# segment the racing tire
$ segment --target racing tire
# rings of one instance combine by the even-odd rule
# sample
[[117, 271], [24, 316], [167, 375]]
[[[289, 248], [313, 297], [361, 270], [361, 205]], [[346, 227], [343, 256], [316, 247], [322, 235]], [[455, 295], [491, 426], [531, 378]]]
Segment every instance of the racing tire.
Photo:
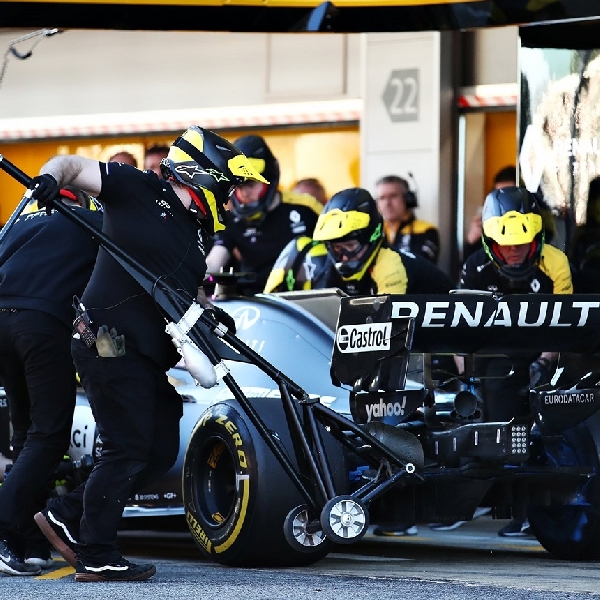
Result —
[[556, 558], [574, 561], [580, 561], [597, 560], [600, 556], [600, 512], [597, 508], [587, 505], [569, 505], [565, 506], [544, 507], [530, 506], [528, 510], [528, 518], [532, 531], [542, 546]]
[[554, 460], [560, 464], [571, 466], [579, 465], [593, 468], [595, 474], [584, 483], [573, 489], [566, 488], [561, 491], [566, 495], [563, 505], [557, 503], [549, 506], [531, 504], [526, 510], [531, 530], [543, 547], [556, 558], [577, 561], [600, 560], [600, 478], [597, 474], [600, 470], [597, 451], [600, 432], [600, 419], [596, 415], [580, 425], [570, 428], [556, 438], [561, 442], [552, 447]]
[[[219, 564], [238, 567], [283, 567], [308, 565], [323, 559], [333, 546], [327, 539], [312, 548], [298, 548], [288, 543], [284, 530], [284, 522], [293, 508], [303, 504], [304, 499], [237, 402], [232, 400], [213, 405], [201, 415], [191, 434], [183, 464], [183, 500], [187, 524], [197, 545], [203, 554]], [[272, 399], [251, 399], [270, 431], [275, 431], [291, 457], [288, 425], [281, 405]], [[343, 455], [340, 447], [332, 451], [338, 477], [342, 471]]]

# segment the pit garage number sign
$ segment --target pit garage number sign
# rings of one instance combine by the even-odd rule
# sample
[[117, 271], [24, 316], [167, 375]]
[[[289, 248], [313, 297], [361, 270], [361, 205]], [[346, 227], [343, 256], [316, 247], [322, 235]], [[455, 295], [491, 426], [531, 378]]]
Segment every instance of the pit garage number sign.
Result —
[[398, 69], [391, 72], [386, 84], [382, 97], [383, 102], [392, 122], [402, 122], [419, 121], [419, 106], [420, 94], [419, 83], [420, 79], [419, 74], [419, 69], [412, 68], [410, 69]]

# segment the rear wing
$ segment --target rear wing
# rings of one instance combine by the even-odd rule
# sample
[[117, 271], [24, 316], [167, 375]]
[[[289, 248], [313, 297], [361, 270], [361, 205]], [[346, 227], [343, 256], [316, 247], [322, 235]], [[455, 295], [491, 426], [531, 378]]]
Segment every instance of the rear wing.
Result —
[[[335, 381], [356, 386], [357, 379], [370, 380], [377, 376], [384, 389], [401, 389], [405, 378], [408, 353], [495, 354], [552, 351], [591, 354], [600, 351], [600, 295], [549, 295], [537, 294], [504, 296], [499, 298], [484, 292], [458, 292], [447, 295], [391, 295], [341, 298], [340, 309], [332, 357], [331, 375]], [[384, 384], [385, 378], [391, 375], [391, 379]]]

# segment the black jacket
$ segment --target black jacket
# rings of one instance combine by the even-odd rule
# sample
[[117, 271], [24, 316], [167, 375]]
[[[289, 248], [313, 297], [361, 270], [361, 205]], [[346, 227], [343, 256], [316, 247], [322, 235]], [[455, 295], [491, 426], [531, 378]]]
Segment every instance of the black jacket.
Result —
[[[54, 316], [70, 328], [74, 317], [72, 299], [74, 294], [81, 295], [87, 283], [96, 259], [98, 245], [87, 232], [56, 211], [49, 215], [43, 210], [20, 215], [0, 245], [0, 308], [11, 308], [39, 310]], [[72, 208], [98, 228], [102, 228], [102, 213], [78, 207]]]

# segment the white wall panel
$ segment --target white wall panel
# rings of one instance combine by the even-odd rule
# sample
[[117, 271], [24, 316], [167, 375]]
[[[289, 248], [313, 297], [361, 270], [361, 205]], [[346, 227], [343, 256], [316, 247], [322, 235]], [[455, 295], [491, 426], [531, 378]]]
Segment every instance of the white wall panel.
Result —
[[[440, 266], [447, 271], [451, 256], [444, 250], [450, 247], [453, 230], [451, 205], [452, 155], [451, 109], [453, 100], [450, 75], [452, 66], [451, 49], [448, 38], [437, 32], [424, 32], [416, 34], [369, 34], [365, 40], [364, 95], [363, 119], [361, 123], [361, 134], [363, 142], [361, 157], [361, 185], [373, 193], [377, 179], [385, 175], [414, 176], [419, 200], [418, 217], [436, 224], [440, 229], [442, 248]], [[408, 78], [418, 79], [418, 94], [409, 101], [406, 92]], [[407, 112], [409, 105], [414, 109], [411, 114]], [[444, 63], [444, 73], [439, 67]], [[390, 84], [395, 94], [390, 93]], [[390, 107], [395, 104], [395, 113]]]
[[[368, 75], [365, 92], [365, 117], [370, 125], [365, 132], [365, 152], [376, 153], [399, 151], [429, 150], [437, 141], [439, 96], [439, 47], [431, 41], [439, 34], [429, 33], [420, 34], [369, 34], [367, 59], [365, 71]], [[393, 72], [406, 69], [410, 70], [419, 69], [418, 117], [415, 121], [397, 122], [392, 121], [389, 108], [382, 97], [388, 85]], [[399, 111], [410, 102], [406, 99], [397, 102]]]
[[[276, 35], [270, 45], [268, 34], [245, 34], [190, 32], [94, 31], [70, 30], [41, 41], [28, 60], [19, 60], [11, 56], [0, 89], [0, 118], [74, 114], [74, 115], [265, 104], [275, 101], [310, 100], [358, 97], [357, 74], [360, 68], [356, 41], [352, 46], [354, 52], [348, 54], [344, 35]], [[0, 33], [0, 50], [23, 32]], [[32, 45], [30, 40], [17, 46], [20, 52], [26, 52]], [[354, 81], [353, 96], [349, 95], [347, 80]], [[346, 73], [351, 70], [355, 72], [350, 78]]]
[[476, 85], [514, 83], [518, 80], [518, 27], [511, 27], [481, 29], [475, 31], [474, 54], [474, 76]]
[[346, 54], [346, 36], [339, 34], [304, 34], [300, 35], [274, 34], [269, 37], [267, 97], [272, 101], [294, 98], [295, 102], [305, 98], [320, 99], [347, 94], [346, 83]]

